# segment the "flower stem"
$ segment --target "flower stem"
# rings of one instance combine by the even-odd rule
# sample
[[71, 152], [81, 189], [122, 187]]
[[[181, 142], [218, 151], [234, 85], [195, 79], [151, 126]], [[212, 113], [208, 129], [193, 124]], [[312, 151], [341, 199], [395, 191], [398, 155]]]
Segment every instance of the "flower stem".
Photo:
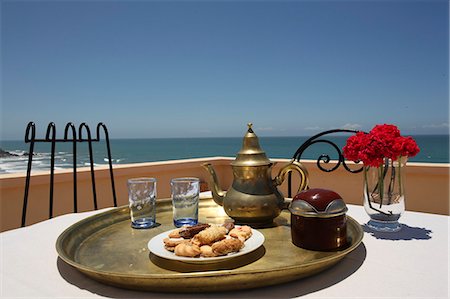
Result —
[[384, 165], [382, 164], [378, 169], [378, 191], [380, 199], [380, 203], [379, 208], [382, 208], [383, 203], [384, 191]]
[[399, 161], [398, 172], [399, 191], [400, 196], [403, 196], [403, 192], [402, 171], [401, 173], [402, 165], [403, 160], [402, 162], [403, 157], [401, 155], [398, 160]]
[[390, 162], [392, 162], [390, 166], [391, 170], [391, 176], [388, 189], [388, 204], [392, 204], [392, 198], [395, 191], [395, 184], [396, 170], [394, 166], [394, 162], [392, 161]]
[[371, 167], [364, 167], [364, 178], [366, 183], [365, 184], [365, 191], [369, 207], [373, 210], [387, 216], [391, 216], [392, 215], [392, 211], [385, 212], [372, 206], [372, 200], [370, 200], [374, 198], [374, 193], [376, 192], [378, 184], [375, 187], [371, 193], [369, 190], [369, 184], [368, 177], [367, 173], [370, 168]]

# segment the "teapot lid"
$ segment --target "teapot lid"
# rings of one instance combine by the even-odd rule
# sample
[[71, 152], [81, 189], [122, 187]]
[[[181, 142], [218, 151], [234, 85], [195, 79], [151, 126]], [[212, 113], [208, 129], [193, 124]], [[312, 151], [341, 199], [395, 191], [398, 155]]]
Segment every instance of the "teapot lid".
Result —
[[308, 217], [327, 218], [339, 216], [345, 214], [348, 209], [344, 201], [339, 194], [331, 190], [316, 188], [315, 188], [302, 191], [295, 196], [289, 206], [289, 209], [292, 214], [299, 216]]
[[252, 128], [252, 123], [248, 123], [248, 129], [243, 139], [242, 148], [238, 153], [236, 159], [230, 164], [233, 166], [257, 166], [270, 165], [271, 163], [267, 157], [265, 153], [260, 146], [258, 138], [254, 132]]

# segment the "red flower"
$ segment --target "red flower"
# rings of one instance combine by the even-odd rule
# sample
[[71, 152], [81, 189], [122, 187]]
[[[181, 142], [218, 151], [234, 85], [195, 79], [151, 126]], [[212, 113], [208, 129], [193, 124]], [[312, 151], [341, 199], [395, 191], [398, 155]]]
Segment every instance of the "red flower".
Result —
[[396, 140], [396, 142], [393, 147], [397, 154], [397, 156], [403, 156], [412, 157], [416, 155], [420, 150], [416, 143], [412, 137], [401, 137]]
[[416, 155], [420, 150], [415, 141], [410, 137], [402, 137], [399, 130], [395, 125], [385, 124], [383, 125], [377, 125], [367, 134], [363, 132], [359, 132], [355, 135], [348, 138], [343, 150], [344, 157], [349, 160], [356, 161], [362, 161], [365, 165], [377, 167], [383, 163], [384, 158], [388, 158], [395, 161], [401, 156], [412, 157]]
[[360, 160], [360, 153], [366, 146], [366, 134], [363, 132], [358, 132], [357, 134], [352, 136], [347, 139], [347, 143], [343, 148], [343, 152], [345, 157], [350, 160], [356, 161]]

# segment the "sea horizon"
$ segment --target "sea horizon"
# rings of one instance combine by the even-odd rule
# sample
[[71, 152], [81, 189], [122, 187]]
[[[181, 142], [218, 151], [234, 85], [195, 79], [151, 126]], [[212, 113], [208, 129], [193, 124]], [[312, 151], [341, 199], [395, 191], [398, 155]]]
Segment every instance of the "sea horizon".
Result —
[[[154, 139], [209, 139], [232, 138], [243, 138], [243, 134], [242, 136], [201, 136], [179, 137], [110, 137], [110, 141], [113, 140], [131, 140]], [[306, 135], [280, 135], [274, 136], [257, 134], [258, 138], [302, 138], [309, 138], [314, 136], [319, 133], [314, 134]], [[409, 137], [409, 136], [413, 137], [420, 136], [445, 136], [450, 137], [450, 132], [447, 133], [432, 133], [410, 134], [402, 134], [402, 136]], [[17, 142], [24, 141], [24, 137], [19, 139], [0, 139], [0, 146], [4, 142]], [[333, 137], [340, 136], [347, 136], [345, 137], [351, 136], [345, 133], [333, 133]], [[100, 139], [104, 139], [102, 134]], [[44, 136], [37, 137], [43, 139]], [[61, 138], [57, 136], [56, 138]]]
[[[234, 157], [241, 148], [243, 137], [183, 137], [169, 138], [165, 137], [147, 138], [111, 138], [110, 141], [113, 164], [127, 164], [184, 159], [220, 156]], [[438, 163], [449, 163], [449, 134], [419, 134], [410, 136], [414, 138], [421, 149], [418, 155], [409, 159], [410, 162]], [[312, 136], [259, 136], [259, 142], [269, 159], [276, 158], [291, 159], [299, 146]], [[19, 156], [0, 158], [0, 174], [7, 173], [16, 173], [26, 171], [28, 156], [23, 155], [29, 151], [29, 144], [21, 140], [5, 140], [0, 142], [0, 149]], [[32, 171], [49, 169], [51, 148], [49, 143], [39, 143], [35, 143]], [[73, 168], [72, 155], [72, 142], [56, 143], [55, 156], [55, 169]], [[310, 146], [302, 155], [302, 159], [312, 159], [317, 160], [321, 154], [328, 154], [332, 160], [338, 159], [338, 153], [329, 145], [322, 143]], [[107, 165], [108, 161], [105, 140], [98, 142], [93, 142], [93, 153], [95, 165]], [[87, 142], [77, 143], [77, 167], [89, 166], [89, 158]], [[334, 134], [330, 137], [324, 136], [319, 139], [327, 139], [335, 143], [341, 150], [349, 134]]]
[[[201, 137], [155, 138], [110, 138], [112, 164], [127, 164], [219, 156], [234, 157], [241, 148], [243, 137]], [[449, 163], [449, 134], [423, 134], [421, 135], [410, 135], [415, 139], [421, 150], [417, 156], [408, 160], [412, 162], [437, 163]], [[272, 137], [260, 136], [259, 141], [260, 145], [270, 159], [282, 158], [291, 159], [299, 146], [312, 136], [278, 136]], [[7, 173], [16, 173], [26, 171], [28, 159], [29, 144], [22, 140], [0, 141], [0, 149], [18, 156], [0, 158], [0, 174]], [[40, 143], [35, 143], [32, 171], [49, 169], [51, 148], [49, 143]], [[72, 155], [72, 142], [56, 143], [55, 154], [55, 169], [73, 168]], [[310, 146], [302, 155], [302, 159], [312, 159], [317, 160], [321, 154], [328, 154], [331, 160], [337, 160], [339, 156], [336, 150], [329, 145], [322, 143]], [[94, 165], [107, 165], [108, 161], [105, 140], [98, 142], [93, 142]], [[89, 166], [89, 155], [87, 142], [77, 143], [77, 167]], [[342, 150], [349, 135], [339, 134], [319, 139], [327, 139], [335, 143]]]

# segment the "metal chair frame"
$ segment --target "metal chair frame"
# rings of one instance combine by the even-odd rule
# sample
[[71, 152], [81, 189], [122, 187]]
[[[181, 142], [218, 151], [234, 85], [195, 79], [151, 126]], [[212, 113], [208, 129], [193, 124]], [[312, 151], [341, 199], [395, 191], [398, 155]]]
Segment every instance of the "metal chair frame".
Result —
[[[311, 137], [302, 144], [297, 150], [293, 156], [292, 160], [300, 161], [305, 150], [311, 146], [317, 143], [324, 143], [329, 145], [337, 151], [338, 157], [338, 162], [334, 167], [330, 168], [325, 168], [321, 165], [328, 164], [331, 160], [330, 155], [326, 154], [321, 154], [317, 159], [316, 164], [318, 168], [322, 171], [327, 172], [331, 172], [337, 169], [342, 165], [348, 172], [353, 173], [358, 173], [363, 171], [363, 167], [356, 169], [351, 169], [346, 163], [345, 159], [341, 150], [335, 143], [329, 140], [325, 139], [317, 139], [326, 135], [338, 133], [348, 133], [355, 134], [362, 131], [355, 130], [345, 129], [333, 129], [331, 130], [323, 131]], [[292, 197], [292, 174], [293, 173], [289, 172], [288, 177], [288, 197]]]
[[[107, 150], [110, 177], [113, 196], [114, 207], [117, 207], [117, 203], [112, 164], [110, 144], [108, 131], [106, 125], [101, 122], [97, 124], [96, 131], [96, 136], [93, 140], [89, 126], [85, 123], [81, 124], [78, 129], [78, 137], [74, 124], [70, 122], [66, 124], [64, 131], [64, 138], [60, 139], [56, 139], [56, 127], [54, 123], [50, 122], [47, 127], [46, 135], [44, 139], [36, 139], [36, 127], [34, 122], [29, 122], [26, 129], [25, 138], [25, 142], [30, 144], [24, 195], [21, 226], [24, 227], [26, 222], [26, 216], [30, 183], [32, 163], [34, 148], [35, 143], [51, 143], [50, 178], [49, 213], [49, 218], [53, 218], [53, 200], [55, 155], [56, 143], [63, 143], [72, 142], [73, 162], [73, 201], [74, 213], [78, 212], [77, 197], [77, 143], [88, 142], [92, 188], [94, 205], [94, 209], [98, 210], [94, 169], [94, 162], [92, 150], [92, 142], [100, 142], [100, 129], [103, 129]], [[83, 138], [83, 131], [86, 131], [87, 138]], [[68, 137], [71, 132], [71, 138]]]

